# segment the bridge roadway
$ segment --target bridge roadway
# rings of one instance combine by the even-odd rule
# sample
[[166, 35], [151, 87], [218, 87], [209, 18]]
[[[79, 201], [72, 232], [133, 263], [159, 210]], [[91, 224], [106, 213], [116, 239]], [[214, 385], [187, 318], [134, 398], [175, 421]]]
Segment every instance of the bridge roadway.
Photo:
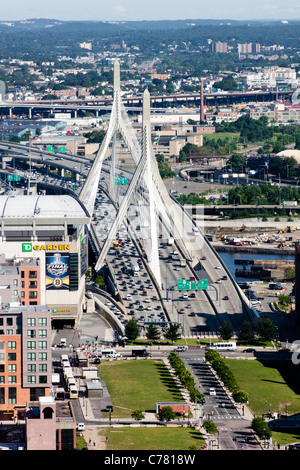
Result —
[[[180, 252], [180, 246], [166, 247], [167, 238], [161, 240], [160, 250], [166, 255], [160, 258], [164, 292], [172, 285], [176, 285], [178, 278], [187, 279], [194, 276], [200, 278], [207, 278], [209, 283], [215, 287], [208, 292], [197, 292], [195, 299], [191, 297], [185, 299], [178, 297], [177, 291], [174, 299], [174, 291], [170, 296], [169, 302], [165, 299], [165, 305], [169, 304], [168, 310], [173, 321], [182, 320], [187, 335], [194, 334], [198, 332], [217, 331], [219, 324], [219, 320], [230, 318], [234, 328], [238, 330], [244, 317], [243, 308], [239, 296], [233, 288], [230, 279], [217, 281], [222, 277], [227, 275], [226, 269], [218, 257], [203, 240], [203, 236], [199, 233], [194, 236], [199, 239], [198, 246], [202, 247], [195, 256], [198, 260], [203, 257], [207, 258], [202, 261], [202, 269], [196, 271], [188, 264], [186, 268], [180, 267], [179, 257], [170, 264], [169, 257], [174, 250]], [[36, 150], [31, 154], [33, 159], [37, 162], [45, 162], [45, 154], [47, 157], [46, 162], [55, 166], [75, 171], [85, 176], [89, 170], [90, 161], [76, 156], [54, 155]], [[110, 222], [105, 216], [101, 217], [101, 225], [109, 230]], [[17, 144], [9, 145], [14, 151], [23, 152], [24, 146]], [[109, 185], [109, 177], [108, 180], [103, 180], [99, 183]], [[124, 170], [120, 170], [130, 177], [131, 172]], [[28, 160], [28, 155], [21, 155], [21, 158]], [[95, 212], [95, 222], [100, 223]], [[184, 314], [177, 313], [184, 308]], [[47, 183], [47, 177], [44, 177], [44, 182]], [[193, 311], [196, 316], [190, 316]], [[222, 300], [227, 296], [229, 300]], [[28, 145], [24, 149], [29, 150]], [[8, 145], [3, 145], [5, 149]]]
[[[160, 259], [164, 304], [167, 308], [172, 321], [181, 321], [184, 327], [187, 336], [210, 331], [217, 331], [221, 321], [230, 320], [235, 329], [239, 330], [242, 322], [245, 318], [243, 306], [237, 291], [232, 288], [232, 282], [222, 261], [218, 256], [203, 239], [201, 232], [194, 234], [198, 248], [195, 258], [199, 260], [203, 257], [207, 258], [201, 261], [202, 269], [194, 269], [193, 264], [187, 263], [186, 267], [180, 267], [180, 259], [184, 257], [180, 252], [180, 247], [175, 240], [174, 246], [167, 246], [168, 236], [162, 227], [159, 241]], [[187, 298], [175, 288], [168, 293], [168, 289], [177, 284], [177, 279], [189, 279], [195, 276], [200, 279], [207, 278], [210, 285], [208, 292], [200, 291], [195, 292], [195, 297], [191, 297], [190, 291]], [[103, 227], [104, 223], [109, 231], [112, 218], [105, 204], [99, 222]], [[135, 217], [130, 215], [130, 228], [137, 226], [138, 222], [134, 222]], [[134, 237], [138, 241], [139, 234], [135, 230]], [[103, 214], [105, 208], [107, 212], [107, 221]], [[226, 275], [227, 279], [219, 280]], [[179, 313], [183, 308], [184, 314]], [[195, 268], [199, 268], [197, 261]], [[124, 188], [124, 197], [127, 190]], [[122, 279], [121, 285], [126, 280]], [[174, 257], [174, 251], [178, 253]], [[101, 215], [97, 210], [96, 214]], [[195, 316], [190, 315], [195, 312]]]
[[[9, 101], [0, 103], [0, 109], [7, 110], [11, 113], [11, 109], [27, 109], [30, 116], [33, 109], [40, 111], [47, 109], [51, 111], [56, 109], [67, 111], [89, 110], [109, 112], [114, 98], [108, 97], [85, 100], [75, 100], [69, 101], [59, 100], [39, 101], [35, 100], [23, 102]], [[204, 93], [204, 104], [209, 105], [223, 102], [228, 103], [270, 101], [276, 101], [276, 90], [270, 91], [261, 91], [257, 90], [255, 91]], [[157, 95], [150, 98], [154, 112], [156, 106], [161, 104], [163, 108], [166, 103], [179, 103], [193, 101], [195, 102], [200, 101], [200, 93], [180, 93], [182, 94]], [[130, 110], [130, 107], [139, 107], [142, 112], [143, 94], [129, 97], [122, 97], [122, 104]], [[286, 91], [280, 91], [280, 95], [279, 99], [287, 100], [291, 99], [293, 92], [288, 90]]]

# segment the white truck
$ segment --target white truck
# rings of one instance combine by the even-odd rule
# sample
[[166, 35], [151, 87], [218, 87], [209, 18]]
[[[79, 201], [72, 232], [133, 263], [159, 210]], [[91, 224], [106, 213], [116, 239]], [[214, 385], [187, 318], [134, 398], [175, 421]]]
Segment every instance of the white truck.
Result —
[[172, 246], [174, 243], [174, 238], [173, 237], [169, 237], [168, 242], [168, 246]]

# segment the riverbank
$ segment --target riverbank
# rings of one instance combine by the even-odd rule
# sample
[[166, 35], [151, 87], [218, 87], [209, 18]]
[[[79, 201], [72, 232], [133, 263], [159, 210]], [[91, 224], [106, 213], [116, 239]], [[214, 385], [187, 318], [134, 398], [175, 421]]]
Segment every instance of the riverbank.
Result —
[[264, 254], [272, 256], [272, 255], [287, 256], [292, 256], [296, 253], [294, 248], [280, 248], [272, 246], [268, 247], [242, 245], [244, 246], [229, 245], [225, 245], [219, 242], [211, 242], [212, 246], [214, 247], [217, 252], [232, 253]]

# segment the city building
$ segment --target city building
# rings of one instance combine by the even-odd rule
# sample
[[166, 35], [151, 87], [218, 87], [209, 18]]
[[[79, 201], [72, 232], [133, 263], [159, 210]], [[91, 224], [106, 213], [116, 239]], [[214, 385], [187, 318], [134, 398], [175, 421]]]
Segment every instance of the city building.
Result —
[[52, 378], [51, 328], [51, 310], [46, 306], [20, 306], [0, 308], [0, 421], [9, 421], [19, 419], [24, 419], [27, 401], [36, 400], [40, 397], [49, 396]]
[[215, 42], [211, 42], [209, 45], [209, 48], [211, 52], [222, 53], [228, 53], [229, 51], [228, 45], [227, 43], [223, 43], [219, 41]]
[[274, 103], [269, 105], [251, 106], [250, 109], [250, 117], [253, 119], [258, 119], [263, 116], [267, 117], [269, 121], [273, 121], [285, 123], [292, 122], [300, 122], [300, 106], [288, 106], [283, 103]]
[[260, 44], [249, 43], [245, 43], [243, 44], [238, 44], [238, 54], [246, 54], [259, 53], [261, 49], [261, 48]]
[[[76, 325], [81, 317], [84, 303], [85, 283], [85, 276], [88, 266], [88, 239], [86, 227], [90, 219], [89, 215], [78, 199], [71, 195], [53, 196], [36, 195], [30, 196], [18, 195], [20, 196], [0, 196], [1, 229], [0, 234], [0, 253], [2, 254], [2, 278], [12, 291], [13, 295], [12, 300], [22, 305], [47, 305], [51, 310], [51, 316], [53, 325], [64, 323]], [[9, 265], [16, 270], [8, 275]], [[6, 266], [6, 274], [3, 269]]]
[[73, 409], [70, 401], [56, 401], [51, 397], [41, 397], [37, 400], [28, 402], [26, 409], [26, 450], [76, 450], [76, 423]]

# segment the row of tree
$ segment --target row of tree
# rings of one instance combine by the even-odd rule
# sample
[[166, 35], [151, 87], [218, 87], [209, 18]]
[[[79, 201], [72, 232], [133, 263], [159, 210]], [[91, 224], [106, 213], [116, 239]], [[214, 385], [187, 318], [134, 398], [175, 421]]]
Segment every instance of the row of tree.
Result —
[[[125, 334], [126, 338], [130, 341], [135, 341], [139, 337], [140, 333], [140, 328], [135, 318], [132, 318], [125, 326]], [[181, 338], [180, 325], [173, 323], [175, 324], [170, 324], [168, 329], [164, 334], [165, 338], [173, 343], [177, 341], [177, 340]], [[161, 331], [155, 324], [151, 322], [147, 327], [146, 332], [146, 338], [150, 341], [159, 341], [162, 335]]]

